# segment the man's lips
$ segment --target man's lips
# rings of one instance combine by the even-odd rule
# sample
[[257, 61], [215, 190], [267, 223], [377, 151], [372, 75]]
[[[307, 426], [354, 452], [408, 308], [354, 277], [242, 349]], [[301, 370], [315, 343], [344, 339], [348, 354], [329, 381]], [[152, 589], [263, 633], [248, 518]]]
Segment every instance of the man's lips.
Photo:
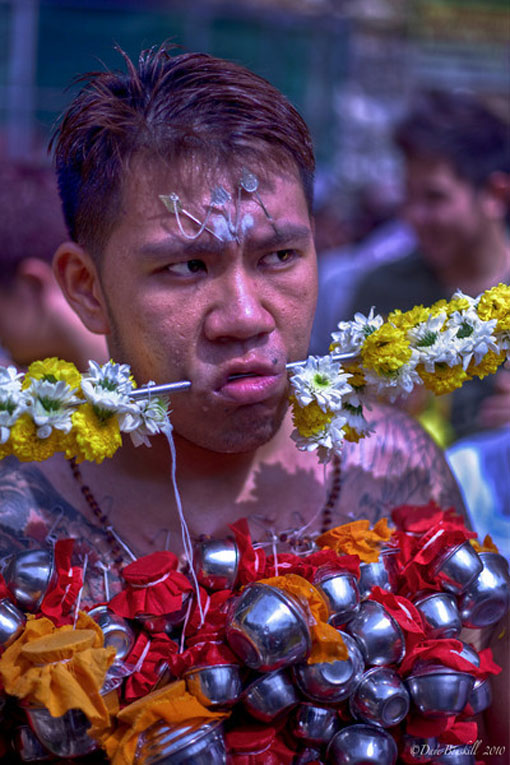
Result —
[[213, 392], [221, 397], [229, 399], [239, 404], [259, 403], [282, 391], [287, 379], [286, 369], [267, 364], [251, 364], [249, 365], [233, 365], [224, 370], [223, 374]]

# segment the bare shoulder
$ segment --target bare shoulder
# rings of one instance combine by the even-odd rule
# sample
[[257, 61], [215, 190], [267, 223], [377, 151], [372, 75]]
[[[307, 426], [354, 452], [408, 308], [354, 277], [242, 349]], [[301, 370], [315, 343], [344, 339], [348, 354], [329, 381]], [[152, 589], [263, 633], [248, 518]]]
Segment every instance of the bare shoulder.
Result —
[[21, 463], [11, 456], [0, 461], [0, 559], [22, 550], [51, 547], [54, 540], [64, 538], [75, 538], [75, 555], [82, 560], [86, 554], [92, 570], [99, 561], [109, 562], [110, 554], [104, 531], [88, 520], [78, 502], [70, 501], [65, 481], [59, 477], [63, 473], [58, 459], [42, 463]]
[[345, 444], [342, 470], [341, 511], [352, 517], [364, 517], [374, 521], [390, 513], [393, 508], [401, 504], [425, 504], [432, 499], [444, 507], [452, 507], [465, 515], [464, 506], [458, 487], [446, 461], [443, 452], [433, 441], [416, 420], [394, 407], [375, 405], [367, 417], [374, 428], [374, 433], [357, 444]]

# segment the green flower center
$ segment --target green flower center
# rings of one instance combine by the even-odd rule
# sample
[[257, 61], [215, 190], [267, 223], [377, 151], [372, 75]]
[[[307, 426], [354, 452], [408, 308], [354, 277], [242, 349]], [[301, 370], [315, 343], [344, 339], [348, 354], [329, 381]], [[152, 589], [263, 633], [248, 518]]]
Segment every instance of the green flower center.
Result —
[[117, 386], [116, 382], [107, 378], [104, 378], [100, 381], [99, 386], [105, 390], [107, 390], [113, 392], [117, 390]]
[[113, 415], [115, 413], [109, 410], [102, 409], [95, 405], [93, 405], [92, 408], [96, 416], [101, 424], [105, 424]]
[[326, 388], [330, 386], [330, 382], [329, 378], [325, 375], [317, 372], [314, 376], [313, 381], [315, 386], [321, 388]]
[[474, 331], [474, 329], [471, 325], [466, 322], [463, 322], [460, 327], [457, 333], [457, 337], [460, 339], [466, 338], [472, 335]]
[[426, 330], [422, 339], [417, 342], [416, 347], [431, 347], [436, 341], [438, 336], [437, 333], [430, 330]]
[[46, 396], [39, 396], [38, 399], [44, 409], [49, 412], [54, 412], [58, 411], [61, 407], [61, 401], [53, 399]]
[[4, 401], [0, 401], [0, 411], [7, 411], [8, 414], [11, 415], [13, 414], [16, 408], [16, 404], [10, 399], [8, 399]]

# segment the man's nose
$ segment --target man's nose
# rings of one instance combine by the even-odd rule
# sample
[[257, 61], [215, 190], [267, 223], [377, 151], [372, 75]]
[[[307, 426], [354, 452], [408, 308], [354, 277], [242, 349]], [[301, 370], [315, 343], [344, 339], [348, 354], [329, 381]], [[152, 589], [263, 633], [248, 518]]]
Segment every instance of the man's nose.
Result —
[[260, 283], [255, 275], [248, 274], [241, 268], [230, 274], [221, 276], [215, 286], [213, 303], [206, 317], [205, 330], [207, 338], [214, 341], [226, 339], [246, 340], [272, 332], [275, 327], [275, 321], [272, 313], [265, 300]]

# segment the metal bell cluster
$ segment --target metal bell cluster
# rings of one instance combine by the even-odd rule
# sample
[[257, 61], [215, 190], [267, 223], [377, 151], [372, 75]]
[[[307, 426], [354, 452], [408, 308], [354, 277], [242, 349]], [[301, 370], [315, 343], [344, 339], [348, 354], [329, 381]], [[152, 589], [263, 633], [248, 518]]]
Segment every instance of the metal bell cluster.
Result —
[[[259, 581], [238, 587], [240, 552], [234, 540], [202, 540], [195, 549], [195, 569], [199, 583], [209, 591], [233, 589], [226, 626], [226, 641], [240, 663], [190, 667], [183, 676], [189, 691], [207, 708], [232, 711], [232, 718], [264, 725], [283, 724], [285, 739], [296, 752], [295, 762], [395, 765], [399, 751], [393, 733], [403, 732], [404, 747], [438, 749], [435, 739], [415, 739], [405, 734], [405, 718], [411, 712], [431, 719], [460, 714], [469, 702], [475, 714], [491, 704], [490, 681], [477, 681], [473, 675], [430, 662], [415, 665], [411, 675], [403, 679], [397, 670], [405, 655], [405, 637], [398, 623], [382, 604], [367, 598], [374, 584], [392, 593], [399, 587], [395, 549], [382, 550], [377, 563], [361, 563], [359, 580], [352, 574], [323, 567], [316, 570], [313, 581], [329, 607], [329, 623], [341, 632], [348, 654], [347, 660], [307, 664], [312, 645], [308, 616], [300, 602], [287, 592]], [[458, 637], [462, 628], [487, 630], [501, 618], [510, 604], [510, 578], [506, 559], [494, 552], [476, 553], [468, 542], [443, 552], [433, 564], [443, 590], [413, 593], [411, 599], [423, 618], [428, 638]], [[187, 762], [215, 765], [229, 762], [226, 743], [229, 722], [194, 720], [174, 727], [158, 722], [140, 736], [135, 762], [141, 765], [180, 765]], [[3, 572], [11, 598], [0, 601], [0, 643], [8, 646], [23, 630], [27, 612], [35, 613], [53, 579], [53, 562], [49, 551], [32, 551], [15, 554], [4, 566]], [[47, 710], [26, 708], [28, 724], [17, 727], [17, 747], [23, 762], [41, 761], [53, 757], [77, 757], [95, 750], [95, 742], [87, 735], [88, 721], [74, 709], [60, 718], [51, 718]], [[123, 619], [104, 606], [97, 606], [89, 612], [103, 630], [106, 645], [114, 645], [118, 656], [107, 677], [103, 693], [115, 692], [132, 669], [125, 665], [139, 629], [150, 630], [150, 621]], [[163, 627], [178, 641], [181, 625], [171, 618]], [[480, 660], [476, 651], [465, 643], [464, 655], [475, 667]]]

